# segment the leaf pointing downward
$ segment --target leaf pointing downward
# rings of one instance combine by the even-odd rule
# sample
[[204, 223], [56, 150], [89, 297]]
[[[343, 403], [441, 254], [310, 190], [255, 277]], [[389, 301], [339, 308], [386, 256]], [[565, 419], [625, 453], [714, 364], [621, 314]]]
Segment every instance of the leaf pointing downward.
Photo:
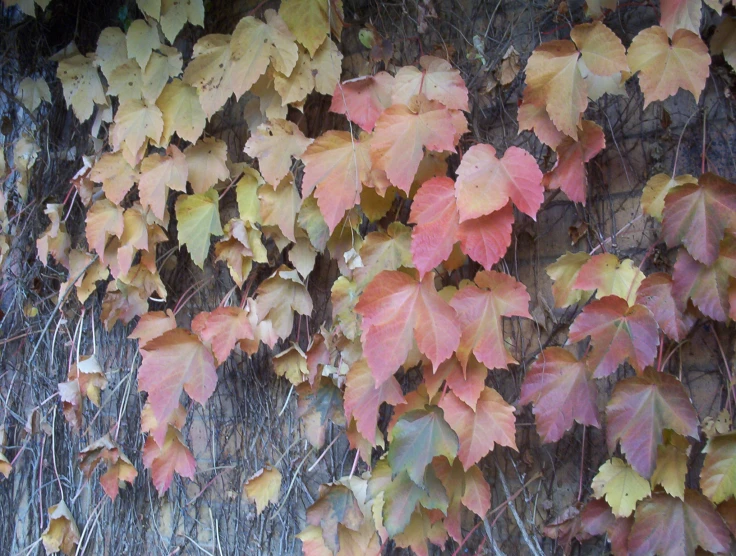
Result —
[[[511, 447], [516, 450], [514, 408], [506, 402], [497, 391], [486, 386], [477, 401], [475, 410], [463, 402], [452, 392], [448, 391], [438, 405], [444, 410], [446, 420], [458, 436], [460, 442], [458, 456], [466, 470], [476, 463], [484, 456], [492, 450], [495, 444]], [[394, 428], [394, 443], [396, 433]]]
[[682, 242], [693, 258], [706, 265], [711, 265], [718, 257], [719, 246], [724, 237], [724, 230], [736, 222], [736, 185], [725, 180], [711, 173], [706, 173], [700, 177], [697, 184], [687, 183], [671, 190], [665, 198], [662, 223], [664, 239], [671, 248]]
[[391, 377], [406, 359], [415, 340], [421, 352], [429, 358], [435, 369], [455, 351], [460, 342], [460, 329], [455, 311], [439, 295], [435, 289], [433, 278], [430, 274], [420, 282], [400, 271], [383, 271], [374, 278], [364, 291], [355, 309], [363, 318], [362, 345], [377, 385], [380, 385]]
[[516, 362], [506, 349], [503, 333], [502, 317], [520, 316], [530, 318], [528, 310], [530, 299], [525, 287], [510, 276], [493, 271], [482, 271], [477, 274], [475, 279], [476, 285], [468, 285], [455, 294], [450, 304], [457, 313], [461, 324], [462, 334], [460, 343], [457, 349], [457, 357], [465, 370], [471, 353], [489, 368], [506, 368], [507, 364]]
[[591, 485], [595, 498], [601, 498], [605, 496], [606, 501], [613, 511], [614, 515], [621, 517], [628, 517], [634, 510], [637, 502], [650, 495], [651, 489], [649, 482], [641, 476], [622, 460], [618, 458], [612, 458], [612, 460], [604, 463], [595, 477]]
[[561, 439], [565, 431], [570, 430], [576, 421], [581, 424], [600, 427], [596, 403], [597, 389], [585, 361], [577, 361], [574, 355], [559, 347], [552, 347], [544, 350], [526, 374], [521, 391], [521, 404], [533, 403], [533, 409], [536, 419], [537, 429], [543, 442], [555, 442]]
[[201, 312], [192, 320], [192, 330], [205, 342], [210, 344], [217, 360], [218, 364], [223, 364], [240, 340], [254, 338], [253, 331], [246, 311], [237, 307], [220, 307], [211, 312]]
[[197, 337], [186, 330], [177, 328], [166, 332], [157, 338], [147, 343], [145, 349], [141, 350], [143, 361], [138, 371], [139, 389], [148, 392], [148, 398], [157, 421], [166, 422], [171, 414], [177, 409], [182, 390], [186, 391], [193, 399], [201, 404], [205, 404], [215, 389], [217, 378], [214, 359], [211, 352], [201, 343]]
[[437, 151], [454, 151], [456, 130], [451, 113], [442, 104], [425, 100], [419, 102], [415, 111], [404, 105], [394, 105], [383, 112], [376, 123], [374, 134], [371, 144], [371, 155], [374, 166], [385, 171], [391, 183], [408, 194], [423, 155], [423, 147]]
[[608, 376], [617, 370], [618, 366], [628, 360], [634, 369], [641, 372], [654, 362], [659, 342], [657, 323], [648, 309], [640, 305], [635, 305], [630, 308], [624, 300], [616, 296], [608, 296], [589, 304], [575, 320], [569, 329], [569, 341], [578, 342], [590, 335], [592, 347], [589, 364], [594, 371], [593, 377], [598, 378]]
[[193, 195], [181, 195], [176, 201], [176, 211], [180, 245], [185, 244], [195, 264], [202, 268], [210, 248], [210, 235], [222, 235], [223, 231], [220, 224], [219, 213], [219, 197], [216, 190], [212, 189], [203, 194]]
[[388, 457], [393, 477], [406, 470], [413, 482], [420, 486], [424, 485], [424, 478], [425, 470], [434, 457], [443, 455], [452, 463], [458, 451], [458, 437], [443, 417], [443, 410], [435, 406], [426, 405], [424, 409], [413, 410], [403, 414], [394, 427], [392, 433], [393, 437], [389, 448]]
[[687, 392], [681, 382], [673, 376], [647, 369], [642, 376], [631, 377], [616, 384], [610, 401], [606, 410], [608, 429], [607, 437], [610, 452], [614, 449], [619, 439], [623, 452], [632, 466], [644, 477], [650, 477], [655, 467], [657, 447], [663, 441], [663, 431], [666, 427], [684, 436], [698, 437], [698, 419]]
[[348, 210], [354, 207], [359, 200], [363, 182], [367, 181], [370, 165], [369, 143], [354, 139], [348, 132], [336, 131], [328, 131], [308, 146], [301, 158], [305, 165], [304, 176], [302, 184], [302, 196], [306, 199], [316, 187], [315, 197], [321, 212], [331, 232], [332, 232]]

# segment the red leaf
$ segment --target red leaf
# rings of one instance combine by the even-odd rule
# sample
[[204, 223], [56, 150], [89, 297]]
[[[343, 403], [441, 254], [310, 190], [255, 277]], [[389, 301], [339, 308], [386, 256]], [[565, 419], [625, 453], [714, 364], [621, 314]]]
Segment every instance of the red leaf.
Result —
[[510, 201], [506, 206], [490, 214], [475, 219], [467, 220], [460, 224], [457, 235], [463, 252], [488, 270], [504, 256], [511, 243], [512, 235], [512, 227], [514, 220], [513, 207]]
[[458, 359], [465, 369], [471, 354], [489, 368], [506, 368], [507, 364], [516, 362], [506, 349], [503, 333], [502, 317], [516, 316], [530, 318], [528, 310], [530, 299], [525, 286], [510, 276], [493, 271], [480, 271], [475, 278], [476, 285], [469, 285], [458, 291], [449, 304], [457, 311], [462, 329], [462, 335], [457, 352]]
[[402, 66], [396, 74], [394, 82], [392, 100], [393, 104], [409, 104], [413, 96], [421, 94], [425, 95], [428, 99], [438, 101], [448, 108], [453, 109], [468, 111], [468, 91], [464, 81], [458, 70], [453, 68], [449, 62], [441, 58], [425, 55], [420, 58], [421, 71], [413, 66]]
[[728, 553], [730, 549], [730, 537], [728, 529], [710, 501], [696, 491], [687, 488], [684, 501], [662, 493], [656, 493], [650, 498], [639, 503], [636, 510], [635, 519], [629, 538], [629, 549], [632, 556], [658, 554], [675, 556], [695, 554], [697, 546], [714, 553]]
[[146, 468], [150, 468], [154, 485], [161, 497], [169, 489], [175, 473], [193, 480], [195, 475], [196, 467], [196, 461], [182, 439], [181, 432], [170, 426], [164, 443], [161, 448], [150, 435], [146, 440], [143, 451], [143, 462]]
[[585, 204], [588, 179], [585, 164], [598, 154], [605, 146], [605, 138], [602, 128], [593, 122], [584, 120], [578, 135], [578, 141], [566, 136], [557, 147], [557, 161], [553, 169], [544, 176], [544, 183], [548, 188], [561, 188], [571, 201]]
[[655, 467], [657, 447], [663, 440], [662, 432], [666, 427], [682, 435], [698, 438], [698, 418], [687, 392], [681, 382], [673, 376], [647, 369], [642, 375], [628, 378], [617, 383], [606, 409], [608, 431], [607, 436], [609, 451], [613, 451], [620, 439], [622, 451], [633, 468], [644, 477], [650, 477]]
[[492, 450], [495, 444], [511, 447], [516, 450], [514, 408], [506, 402], [494, 389], [485, 387], [476, 405], [475, 410], [463, 402], [453, 393], [448, 391], [440, 401], [439, 406], [443, 409], [445, 419], [458, 436], [460, 443], [458, 455], [466, 470]]
[[409, 222], [416, 225], [412, 231], [412, 237], [411, 250], [414, 264], [419, 271], [420, 278], [447, 259], [450, 255], [456, 240], [458, 225], [458, 214], [455, 202], [455, 185], [452, 179], [445, 177], [435, 177], [425, 182], [419, 189], [412, 204]]
[[177, 328], [166, 332], [146, 345], [145, 349], [141, 351], [143, 360], [138, 372], [139, 390], [148, 392], [148, 400], [151, 405], [154, 415], [159, 422], [166, 422], [179, 405], [179, 399], [183, 389], [200, 404], [205, 404], [214, 391], [217, 383], [217, 377], [213, 355], [200, 341], [196, 336], [186, 330]]
[[471, 219], [490, 214], [501, 209], [511, 200], [520, 210], [534, 219], [544, 197], [544, 189], [542, 185], [542, 174], [533, 156], [522, 149], [513, 146], [508, 148], [501, 159], [497, 159], [495, 149], [491, 145], [482, 144], [472, 146], [465, 154], [457, 171], [456, 192], [457, 202], [461, 222]]
[[673, 296], [673, 281], [671, 276], [665, 273], [656, 273], [647, 277], [642, 283], [637, 294], [637, 303], [646, 307], [651, 311], [659, 326], [670, 339], [678, 342], [683, 340], [693, 325], [695, 320], [689, 313], [683, 312]]
[[559, 347], [552, 347], [544, 350], [527, 372], [521, 391], [521, 404], [533, 403], [533, 411], [536, 417], [537, 429], [543, 442], [554, 442], [560, 440], [565, 432], [571, 429], [576, 421], [581, 424], [600, 427], [596, 403], [597, 389], [585, 361], [578, 361], [574, 355]]
[[363, 129], [369, 132], [373, 131], [375, 123], [383, 111], [392, 104], [391, 97], [394, 78], [386, 72], [380, 72], [375, 75], [356, 78], [338, 84], [333, 94], [330, 112], [346, 115], [349, 120], [358, 125]]
[[358, 432], [375, 447], [375, 440], [379, 409], [382, 403], [386, 402], [391, 405], [396, 405], [405, 403], [400, 385], [392, 375], [377, 388], [369, 366], [363, 358], [351, 366], [347, 374], [344, 396], [344, 403], [345, 417], [349, 421], [351, 417], [355, 418]]
[[510, 202], [501, 209], [490, 214], [469, 220], [459, 224], [459, 216], [456, 204], [454, 183], [449, 177], [435, 177], [422, 184], [414, 199], [409, 222], [416, 224], [412, 232], [412, 248], [413, 261], [421, 276], [449, 258], [456, 242], [459, 241], [463, 252], [481, 264], [484, 268], [489, 269], [503, 257], [511, 241], [511, 231], [514, 220], [513, 208]]
[[697, 261], [685, 250], [681, 249], [674, 267], [672, 293], [681, 306], [685, 306], [688, 299], [706, 316], [719, 321], [726, 321], [729, 313], [729, 278], [736, 276], [736, 240], [729, 235], [722, 242], [719, 256], [712, 265], [707, 266]]
[[238, 342], [245, 339], [253, 340], [254, 336], [247, 312], [237, 307], [219, 307], [211, 312], [200, 312], [193, 320], [191, 326], [193, 331], [206, 343], [210, 345], [219, 365], [225, 362]]
[[362, 341], [364, 353], [378, 385], [386, 381], [404, 363], [415, 339], [420, 351], [429, 358], [435, 369], [457, 349], [460, 341], [460, 329], [456, 313], [439, 295], [435, 289], [433, 277], [428, 275], [421, 283], [401, 271], [382, 271], [368, 284], [354, 310], [363, 317], [362, 323], [363, 329]]
[[628, 306], [626, 301], [616, 296], [607, 296], [586, 306], [569, 328], [569, 341], [578, 342], [590, 335], [592, 346], [589, 365], [594, 371], [593, 377], [600, 378], [612, 374], [623, 362], [628, 361], [635, 370], [640, 373], [655, 361], [659, 340], [657, 323], [649, 310], [641, 305]]
[[711, 173], [706, 173], [699, 178], [697, 185], [688, 183], [672, 189], [666, 196], [662, 224], [663, 236], [669, 247], [682, 243], [694, 259], [706, 265], [711, 265], [719, 257], [719, 246], [724, 237], [724, 230], [736, 222], [736, 185], [725, 180]]

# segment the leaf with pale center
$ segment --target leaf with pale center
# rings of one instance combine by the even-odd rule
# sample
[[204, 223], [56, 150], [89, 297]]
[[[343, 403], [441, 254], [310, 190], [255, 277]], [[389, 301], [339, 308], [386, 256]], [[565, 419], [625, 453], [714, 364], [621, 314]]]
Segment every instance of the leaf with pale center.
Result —
[[456, 130], [451, 112], [440, 104], [424, 99], [412, 104], [412, 108], [404, 105], [394, 105], [383, 112], [376, 122], [373, 137], [370, 144], [372, 162], [375, 168], [385, 171], [392, 184], [408, 194], [424, 153], [424, 147], [436, 151], [454, 151], [456, 142]]
[[359, 202], [362, 186], [367, 180], [371, 165], [369, 147], [369, 143], [354, 139], [349, 132], [335, 131], [327, 131], [308, 146], [300, 157], [305, 166], [302, 188], [302, 196], [306, 197], [315, 191], [314, 196], [331, 233], [347, 212]]

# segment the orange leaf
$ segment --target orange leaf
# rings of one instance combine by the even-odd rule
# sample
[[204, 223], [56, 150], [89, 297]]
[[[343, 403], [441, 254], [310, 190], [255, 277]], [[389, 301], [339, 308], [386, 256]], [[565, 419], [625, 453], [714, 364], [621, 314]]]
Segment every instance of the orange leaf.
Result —
[[410, 105], [413, 96], [423, 94], [427, 99], [440, 102], [447, 108], [468, 111], [468, 91], [460, 72], [444, 59], [426, 55], [420, 58], [421, 71], [413, 66], [407, 66], [401, 67], [395, 76], [392, 95], [392, 104]]
[[504, 401], [500, 394], [492, 388], [486, 387], [477, 402], [475, 411], [461, 400], [452, 392], [447, 392], [439, 402], [439, 406], [443, 409], [445, 418], [452, 429], [457, 433], [460, 443], [458, 456], [466, 470], [476, 463], [484, 456], [490, 452], [496, 444], [517, 449], [515, 441], [515, 420], [513, 406]]
[[200, 337], [202, 341], [210, 345], [219, 365], [223, 364], [227, 359], [237, 343], [241, 340], [254, 338], [253, 331], [246, 312], [238, 307], [220, 307], [211, 312], [199, 312], [192, 322], [192, 330]]
[[302, 183], [302, 196], [307, 197], [316, 189], [315, 194], [320, 210], [331, 233], [348, 210], [352, 209], [359, 201], [362, 184], [367, 182], [371, 164], [369, 149], [369, 143], [354, 139], [349, 132], [337, 131], [327, 131], [308, 146], [301, 158], [305, 165], [304, 175]]
[[193, 480], [195, 475], [196, 467], [196, 462], [190, 451], [186, 446], [180, 432], [173, 427], [169, 427], [162, 448], [158, 445], [151, 435], [147, 438], [143, 449], [143, 462], [146, 468], [151, 469], [152, 479], [160, 497], [169, 489], [175, 473]]
[[376, 387], [375, 380], [365, 359], [361, 359], [351, 366], [347, 374], [344, 397], [345, 419], [355, 418], [358, 432], [375, 447], [375, 441], [379, 407], [384, 402], [394, 406], [405, 402], [400, 385], [393, 376]]
[[544, 182], [547, 187], [562, 189], [571, 201], [585, 204], [588, 181], [587, 172], [585, 165], [589, 161], [605, 148], [605, 138], [602, 128], [593, 122], [584, 119], [576, 141], [568, 137], [564, 138], [556, 148], [557, 160], [553, 169], [544, 176]]

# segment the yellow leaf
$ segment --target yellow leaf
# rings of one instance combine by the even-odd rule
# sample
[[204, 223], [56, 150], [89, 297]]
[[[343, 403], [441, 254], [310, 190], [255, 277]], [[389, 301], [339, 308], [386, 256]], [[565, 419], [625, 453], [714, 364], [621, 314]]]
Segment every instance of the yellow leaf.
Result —
[[199, 95], [201, 105], [207, 117], [210, 117], [222, 107], [233, 93], [232, 89], [230, 35], [208, 35], [198, 40], [194, 47], [193, 56], [184, 73], [184, 82], [196, 88]]
[[[299, 42], [304, 45], [312, 56], [323, 43], [330, 32], [330, 18], [331, 0], [283, 0], [279, 9], [279, 14]], [[333, 12], [331, 16], [336, 19], [338, 15]]]
[[260, 187], [259, 192], [262, 225], [277, 227], [285, 237], [292, 241], [296, 241], [295, 234], [295, 220], [301, 205], [301, 199], [294, 183], [293, 176], [289, 173], [274, 190], [272, 187]]
[[652, 486], [661, 485], [667, 493], [684, 501], [685, 484], [685, 480], [687, 472], [687, 465], [688, 459], [686, 453], [673, 445], [659, 445], [657, 451], [657, 458], [656, 467], [651, 478], [651, 482]]
[[295, 244], [292, 247], [288, 254], [289, 260], [303, 278], [307, 278], [314, 268], [317, 253], [311, 244], [306, 234], [303, 232], [301, 237], [297, 237]]
[[270, 123], [259, 126], [246, 143], [244, 151], [250, 156], [259, 160], [259, 169], [266, 182], [276, 187], [288, 173], [291, 166], [291, 157], [300, 157], [313, 140], [305, 137], [295, 123], [285, 120], [275, 120]]
[[160, 16], [161, 10], [161, 0], [137, 0], [137, 4], [140, 10], [145, 14], [153, 19], [158, 20]]
[[280, 377], [284, 377], [296, 386], [305, 381], [309, 373], [306, 356], [302, 350], [296, 345], [292, 345], [291, 347], [273, 357], [274, 372]]
[[291, 74], [287, 77], [280, 73], [276, 73], [274, 77], [274, 86], [280, 97], [283, 106], [304, 100], [309, 93], [314, 90], [322, 94], [331, 95], [334, 91], [340, 76], [342, 68], [341, 63], [343, 57], [332, 40], [326, 40], [311, 59], [307, 52], [300, 48], [298, 61]]
[[619, 458], [613, 458], [601, 466], [598, 473], [594, 478], [591, 485], [595, 498], [604, 498], [617, 517], [628, 517], [634, 510], [637, 502], [645, 498], [651, 494], [651, 489], [648, 481], [642, 477], [629, 465]]
[[219, 213], [219, 198], [217, 193], [213, 188], [202, 194], [188, 195], [181, 195], [176, 202], [176, 210], [179, 244], [186, 245], [192, 259], [201, 269], [209, 252], [210, 242], [210, 235], [224, 235], [221, 227]]
[[261, 514], [264, 509], [270, 504], [274, 504], [277, 502], [282, 480], [282, 476], [278, 469], [270, 467], [265, 467], [249, 478], [244, 487], [245, 492], [249, 500], [256, 504], [257, 514]]
[[62, 84], [64, 95], [67, 105], [71, 106], [78, 119], [83, 122], [90, 118], [95, 104], [103, 105], [107, 102], [102, 84], [92, 55], [88, 56], [78, 54], [59, 61], [57, 75]]
[[120, 204], [127, 193], [138, 179], [138, 173], [130, 166], [121, 153], [106, 153], [97, 161], [90, 171], [89, 178], [96, 183], [102, 183], [103, 190], [107, 198], [112, 202], [116, 204]]
[[114, 150], [120, 150], [124, 144], [128, 152], [124, 154], [129, 163], [137, 158], [141, 149], [149, 138], [154, 143], [159, 143], [163, 130], [163, 121], [161, 112], [156, 105], [151, 105], [139, 100], [130, 100], [120, 104], [114, 120], [115, 124], [111, 133], [111, 137]]
[[293, 36], [279, 15], [273, 10], [265, 10], [266, 23], [249, 16], [241, 19], [233, 33], [231, 43], [232, 83], [235, 94], [238, 98], [251, 88], [261, 75], [265, 73], [270, 61], [273, 65], [274, 69], [284, 75], [289, 76], [294, 68], [298, 58], [298, 50]]
[[142, 75], [142, 97], [149, 102], [155, 103], [169, 79], [177, 76], [181, 74], [183, 64], [181, 54], [177, 49], [166, 45], [161, 45], [159, 49], [161, 53], [157, 52], [153, 52], [147, 64], [144, 68]]
[[247, 167], [242, 170], [243, 174], [236, 184], [236, 196], [239, 214], [241, 220], [252, 225], [261, 223], [260, 208], [260, 202], [258, 196], [258, 188], [265, 183], [261, 175], [253, 168]]
[[207, 137], [188, 147], [184, 151], [189, 170], [189, 181], [194, 192], [198, 194], [206, 192], [220, 180], [227, 180], [230, 174], [226, 164], [227, 156], [227, 145], [221, 140], [211, 137]]
[[570, 36], [579, 49], [582, 59], [589, 70], [598, 76], [609, 76], [630, 70], [626, 59], [626, 51], [621, 41], [612, 30], [599, 21], [578, 25], [572, 29]]
[[25, 77], [20, 83], [15, 97], [32, 113], [42, 102], [51, 102], [51, 95], [48, 85], [45, 80], [41, 77], [34, 79], [30, 77]]
[[206, 124], [206, 115], [200, 103], [196, 89], [177, 78], [166, 85], [155, 103], [161, 111], [164, 125], [163, 130], [162, 143], [168, 143], [174, 133], [184, 140], [195, 143], [201, 135]]
[[524, 94], [525, 101], [538, 106], [545, 107], [553, 124], [558, 130], [574, 139], [578, 138], [578, 129], [581, 123], [581, 116], [588, 104], [587, 85], [583, 79], [578, 66], [579, 52], [571, 41], [557, 41], [545, 43], [536, 48], [527, 63], [526, 76], [527, 89]]
[[660, 173], [651, 177], [642, 191], [641, 202], [643, 210], [649, 215], [661, 222], [664, 206], [665, 198], [672, 188], [689, 183], [697, 184], [697, 179], [690, 174], [683, 175], [673, 178], [664, 173]]
[[715, 436], [708, 441], [705, 449], [706, 455], [700, 478], [701, 491], [716, 504], [720, 503], [732, 496], [736, 496], [736, 432], [731, 432]]
[[674, 33], [671, 43], [664, 28], [655, 26], [642, 30], [634, 39], [629, 47], [627, 56], [632, 72], [639, 72], [639, 83], [645, 100], [644, 107], [654, 101], [663, 100], [675, 94], [681, 88], [691, 92], [697, 102], [708, 78], [711, 60], [706, 46], [698, 35], [685, 29], [679, 29]]
[[160, 17], [160, 24], [165, 37], [172, 44], [183, 27], [189, 21], [192, 25], [204, 27], [204, 7], [203, 0], [161, 0]]
[[119, 27], [108, 27], [103, 30], [98, 39], [96, 51], [96, 59], [95, 63], [100, 67], [104, 76], [110, 81], [112, 73], [115, 69], [129, 61], [125, 34]]
[[89, 247], [95, 250], [98, 254], [103, 255], [105, 250], [105, 246], [109, 235], [113, 235], [119, 238], [122, 236], [124, 224], [123, 215], [123, 209], [106, 199], [100, 199], [93, 204], [87, 212], [86, 225], [86, 236]]
[[158, 27], [154, 22], [151, 26], [144, 20], [140, 19], [132, 22], [126, 35], [126, 42], [129, 58], [136, 60], [141, 68], [145, 68], [153, 50], [158, 49], [161, 43], [159, 38]]
[[70, 510], [63, 500], [56, 505], [50, 507], [48, 511], [50, 519], [49, 523], [42, 535], [42, 542], [47, 553], [52, 553], [60, 551], [68, 555], [74, 554], [80, 539], [79, 531]]
[[142, 81], [140, 65], [134, 60], [127, 59], [124, 63], [115, 68], [110, 74], [108, 78], [108, 95], [117, 97], [121, 103], [130, 100], [140, 100], [142, 97]]

